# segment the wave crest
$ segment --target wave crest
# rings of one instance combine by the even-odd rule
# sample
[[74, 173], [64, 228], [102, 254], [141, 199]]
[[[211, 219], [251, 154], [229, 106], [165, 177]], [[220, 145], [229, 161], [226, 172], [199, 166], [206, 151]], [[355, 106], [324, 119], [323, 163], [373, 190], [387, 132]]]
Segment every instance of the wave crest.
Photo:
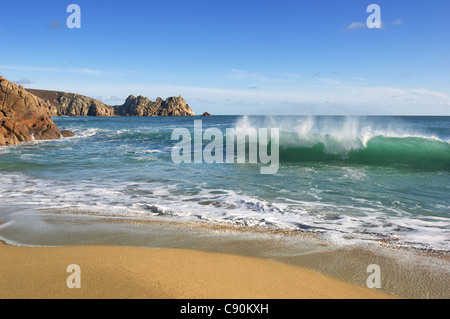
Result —
[[400, 123], [393, 122], [380, 124], [372, 121], [354, 117], [321, 118], [309, 117], [293, 120], [286, 119], [262, 118], [258, 121], [251, 123], [248, 117], [243, 117], [235, 126], [244, 129], [251, 127], [280, 127], [280, 161], [292, 163], [312, 162], [358, 164], [369, 165], [390, 165], [435, 170], [450, 170], [450, 143], [432, 135], [428, 135], [423, 132], [416, 132], [411, 128], [406, 127]]

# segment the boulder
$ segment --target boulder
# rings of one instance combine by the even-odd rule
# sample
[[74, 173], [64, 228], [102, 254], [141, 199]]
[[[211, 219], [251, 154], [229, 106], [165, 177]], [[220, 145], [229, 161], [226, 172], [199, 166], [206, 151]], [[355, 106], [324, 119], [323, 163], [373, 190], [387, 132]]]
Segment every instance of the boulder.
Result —
[[69, 130], [61, 130], [61, 136], [64, 137], [72, 137], [76, 135], [71, 131]]

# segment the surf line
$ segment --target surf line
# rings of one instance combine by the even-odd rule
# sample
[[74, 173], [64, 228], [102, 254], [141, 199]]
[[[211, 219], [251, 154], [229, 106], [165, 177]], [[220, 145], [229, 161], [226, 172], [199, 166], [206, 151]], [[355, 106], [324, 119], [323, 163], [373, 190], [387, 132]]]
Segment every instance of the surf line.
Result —
[[[203, 125], [202, 120], [194, 120], [193, 139], [189, 128], [175, 128], [172, 133], [171, 137], [172, 141], [180, 141], [173, 146], [171, 153], [172, 161], [177, 164], [184, 163], [206, 163], [210, 164], [215, 163], [221, 164], [226, 163], [228, 164], [233, 163], [245, 164], [243, 163], [270, 165], [260, 167], [260, 174], [277, 174], [279, 167], [279, 128], [270, 128], [270, 138], [268, 128], [255, 128], [251, 127], [245, 128], [226, 128], [226, 132], [225, 136], [219, 128], [209, 127], [203, 131]], [[205, 141], [212, 141], [203, 147]], [[270, 146], [270, 156], [268, 151]]]

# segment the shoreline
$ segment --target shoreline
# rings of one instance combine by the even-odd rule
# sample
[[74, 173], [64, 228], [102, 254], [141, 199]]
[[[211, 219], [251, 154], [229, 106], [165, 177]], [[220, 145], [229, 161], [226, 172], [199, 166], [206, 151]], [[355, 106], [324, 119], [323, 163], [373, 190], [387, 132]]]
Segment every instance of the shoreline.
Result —
[[[96, 256], [106, 251], [122, 260], [129, 249], [137, 249], [134, 259], [137, 264], [144, 258], [156, 258], [155, 251], [171, 252], [173, 260], [163, 266], [159, 265], [160, 269], [170, 269], [172, 265], [184, 260], [185, 266], [201, 255], [207, 267], [202, 276], [213, 278], [226, 278], [233, 275], [229, 273], [219, 273], [223, 270], [223, 261], [208, 263], [206, 256], [223, 256], [219, 258], [236, 258], [238, 264], [247, 262], [254, 267], [260, 263], [283, 266], [273, 268], [275, 273], [291, 272], [282, 267], [293, 267], [294, 271], [291, 280], [297, 282], [302, 275], [295, 273], [304, 271], [323, 276], [320, 285], [337, 281], [346, 284], [339, 290], [357, 293], [343, 296], [321, 292], [315, 297], [311, 295], [300, 295], [292, 290], [289, 295], [280, 295], [281, 291], [270, 291], [275, 294], [263, 298], [379, 298], [375, 295], [366, 295], [368, 289], [371, 293], [381, 293], [385, 297], [412, 298], [448, 298], [446, 287], [442, 287], [443, 276], [448, 276], [449, 263], [448, 255], [435, 255], [401, 248], [386, 248], [381, 245], [368, 247], [351, 246], [345, 247], [328, 244], [320, 240], [316, 234], [277, 231], [267, 232], [259, 227], [255, 228], [231, 225], [223, 225], [206, 222], [184, 222], [168, 220], [118, 220], [110, 218], [90, 219], [88, 223], [94, 230], [83, 229], [82, 233], [71, 234], [72, 222], [77, 226], [86, 225], [86, 220], [82, 221], [61, 215], [45, 215], [45, 222], [49, 224], [56, 221], [65, 233], [43, 234], [47, 241], [35, 244], [8, 240], [1, 248], [10, 247], [17, 252], [17, 259], [10, 265], [2, 263], [1, 273], [12, 265], [25, 263], [29, 256], [48, 265], [53, 262], [41, 259], [47, 254], [53, 259], [59, 259], [57, 252], [64, 251], [64, 256], [73, 257], [95, 249], [86, 260], [91, 268], [98, 272], [103, 271], [96, 264]], [[366, 280], [369, 275], [365, 269], [371, 264], [381, 265], [382, 287], [375, 290], [366, 288]], [[190, 298], [222, 298], [214, 292], [200, 292], [196, 295], [191, 291]], [[259, 292], [265, 285], [259, 282], [260, 288], [242, 298], [259, 299]], [[102, 261], [110, 271], [117, 262], [110, 258]], [[123, 298], [118, 295], [107, 296], [97, 291], [97, 298]], [[31, 276], [38, 273], [35, 268], [24, 271]], [[12, 231], [21, 238], [22, 233], [13, 227]], [[141, 291], [141, 296], [133, 295], [129, 298], [147, 298]], [[191, 269], [183, 275], [195, 274], [195, 269]], [[0, 234], [4, 235], [4, 230], [8, 224], [3, 224]], [[248, 286], [239, 293], [248, 293]], [[159, 274], [152, 274], [154, 278], [159, 278]], [[34, 298], [31, 291], [28, 298]], [[156, 298], [164, 298], [158, 293]], [[309, 291], [308, 286], [301, 288]], [[70, 238], [64, 242], [63, 237]]]
[[[397, 297], [375, 290], [362, 287], [343, 281], [300, 267], [260, 258], [182, 249], [153, 249], [134, 247], [104, 246], [40, 247], [11, 246], [0, 242], [0, 252], [2, 256], [0, 263], [0, 298], [5, 299], [27, 298], [36, 299], [81, 299], [85, 298], [152, 299], [333, 299], [384, 299]], [[70, 273], [66, 273], [67, 265], [78, 264], [81, 270], [80, 276], [81, 288], [69, 289], [65, 283]]]

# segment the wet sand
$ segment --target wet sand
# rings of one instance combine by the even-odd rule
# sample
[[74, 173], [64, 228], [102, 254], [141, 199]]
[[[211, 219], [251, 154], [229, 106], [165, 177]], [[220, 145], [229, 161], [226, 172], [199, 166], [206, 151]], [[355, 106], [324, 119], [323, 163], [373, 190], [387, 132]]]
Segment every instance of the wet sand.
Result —
[[[117, 219], [84, 212], [68, 215], [53, 211], [30, 211], [6, 220], [0, 227], [0, 238], [8, 243], [0, 246], [0, 298], [7, 298], [44, 296], [48, 298], [274, 298], [382, 298], [390, 295], [405, 298], [449, 298], [447, 282], [450, 262], [447, 254], [418, 253], [410, 250], [383, 247], [383, 243], [360, 246], [333, 245], [314, 234], [247, 227], [223, 225], [205, 222], [194, 223], [164, 220]], [[69, 264], [78, 264], [82, 270], [83, 289], [68, 289], [64, 282], [70, 274], [65, 272]], [[381, 272], [381, 289], [368, 289], [365, 284], [368, 277], [367, 267], [372, 264], [380, 265]], [[43, 291], [37, 288], [42, 284], [47, 289]], [[55, 276], [59, 276], [58, 282], [52, 282]]]
[[[344, 298], [392, 298], [393, 296], [371, 289], [345, 282], [305, 268], [261, 258], [183, 249], [155, 249], [132, 247], [101, 246], [41, 247], [32, 247], [12, 246], [0, 243], [0, 298], [43, 298], [47, 299], [60, 298], [106, 298], [193, 299], [203, 298], [210, 299], [234, 298], [255, 299], [265, 298], [276, 299], [290, 299], [319, 298], [323, 299]], [[68, 288], [66, 279], [73, 274], [67, 271], [67, 266], [75, 264], [80, 267], [80, 280], [81, 288]]]

